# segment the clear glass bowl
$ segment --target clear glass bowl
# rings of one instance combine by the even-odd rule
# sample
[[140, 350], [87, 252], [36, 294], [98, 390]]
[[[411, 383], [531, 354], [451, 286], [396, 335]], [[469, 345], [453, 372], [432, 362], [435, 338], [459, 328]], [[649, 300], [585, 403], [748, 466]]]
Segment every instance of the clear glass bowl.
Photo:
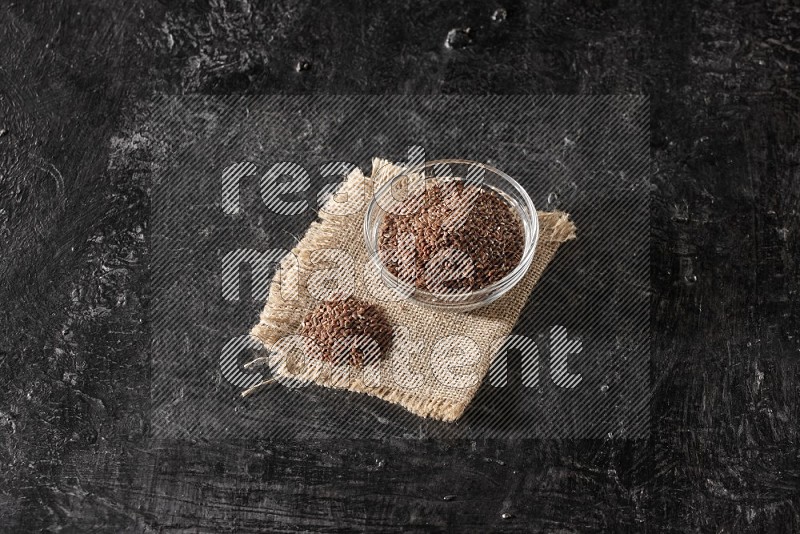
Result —
[[[520, 281], [527, 271], [533, 259], [539, 235], [539, 227], [537, 213], [530, 197], [520, 184], [503, 172], [483, 163], [456, 159], [429, 161], [419, 166], [408, 169], [379, 186], [368, 207], [364, 222], [364, 236], [368, 254], [377, 269], [384, 284], [410, 301], [422, 306], [439, 310], [462, 312], [485, 306], [499, 298]], [[382, 262], [378, 245], [379, 234], [388, 209], [395, 212], [410, 189], [430, 185], [432, 181], [440, 183], [454, 180], [461, 180], [499, 195], [519, 217], [524, 229], [524, 245], [521, 259], [514, 269], [497, 281], [477, 290], [446, 293], [435, 293], [417, 287], [412, 283], [400, 279], [391, 273]], [[423, 189], [412, 189], [415, 193]]]

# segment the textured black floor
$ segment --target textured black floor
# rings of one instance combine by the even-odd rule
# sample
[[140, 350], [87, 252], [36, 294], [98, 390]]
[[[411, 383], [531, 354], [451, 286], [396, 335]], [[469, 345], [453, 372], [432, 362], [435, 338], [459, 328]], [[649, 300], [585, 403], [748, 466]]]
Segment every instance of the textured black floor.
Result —
[[[0, 10], [0, 531], [236, 531], [292, 530], [421, 531], [453, 530], [790, 532], [800, 530], [800, 309], [800, 166], [800, 7], [789, 1], [745, 2], [701, 1], [601, 2], [407, 2], [365, 3], [227, 0], [144, 2], [54, 0], [46, 2], [2, 2]], [[327, 441], [312, 443], [162, 443], [149, 441], [148, 298], [147, 252], [149, 156], [134, 136], [156, 92], [253, 93], [487, 93], [649, 94], [652, 114], [652, 350], [654, 390], [651, 439], [646, 442]]]

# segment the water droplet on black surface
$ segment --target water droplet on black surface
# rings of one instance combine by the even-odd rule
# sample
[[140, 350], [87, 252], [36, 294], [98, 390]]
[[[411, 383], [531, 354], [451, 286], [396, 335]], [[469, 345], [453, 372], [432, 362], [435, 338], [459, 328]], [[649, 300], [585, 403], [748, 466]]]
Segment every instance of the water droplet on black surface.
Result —
[[495, 9], [491, 16], [491, 21], [499, 23], [505, 21], [507, 17], [507, 11], [503, 7], [499, 7]]
[[468, 26], [467, 28], [455, 28], [450, 30], [447, 35], [445, 42], [445, 47], [455, 49], [466, 47], [472, 43], [471, 30]]

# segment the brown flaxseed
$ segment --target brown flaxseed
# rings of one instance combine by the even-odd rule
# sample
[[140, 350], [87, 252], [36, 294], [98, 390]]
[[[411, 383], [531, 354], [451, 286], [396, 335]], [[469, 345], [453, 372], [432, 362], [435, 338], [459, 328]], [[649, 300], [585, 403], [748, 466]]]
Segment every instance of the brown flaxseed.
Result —
[[498, 193], [472, 185], [465, 185], [464, 180], [453, 180], [448, 182], [429, 185], [424, 191], [406, 198], [395, 213], [387, 213], [381, 226], [378, 245], [381, 260], [389, 272], [404, 282], [411, 283], [418, 288], [437, 293], [473, 291], [483, 288], [501, 279], [513, 270], [521, 261], [524, 245], [524, 229], [520, 218]]
[[386, 355], [392, 340], [392, 328], [382, 310], [377, 306], [353, 297], [340, 300], [322, 301], [305, 316], [299, 333], [307, 337], [306, 355], [338, 365], [347, 364], [357, 367], [375, 363]]

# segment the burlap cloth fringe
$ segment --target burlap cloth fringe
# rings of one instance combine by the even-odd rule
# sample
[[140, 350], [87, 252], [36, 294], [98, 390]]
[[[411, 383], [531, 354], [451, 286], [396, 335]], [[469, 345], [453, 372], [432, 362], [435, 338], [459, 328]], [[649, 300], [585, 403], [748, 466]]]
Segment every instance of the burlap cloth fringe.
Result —
[[[304, 237], [282, 262], [271, 283], [269, 295], [258, 322], [250, 332], [270, 350], [285, 336], [297, 334], [305, 315], [319, 302], [307, 292], [306, 283], [313, 272], [331, 265], [312, 262], [311, 253], [324, 249], [344, 250], [354, 261], [354, 296], [383, 307], [395, 330], [395, 339], [386, 359], [367, 378], [362, 371], [351, 369], [342, 370], [304, 359], [293, 351], [282, 351], [271, 371], [280, 379], [289, 378], [371, 395], [400, 406], [419, 416], [452, 422], [461, 416], [477, 391], [499, 346], [498, 340], [509, 334], [533, 288], [562, 243], [575, 238], [575, 226], [564, 212], [539, 212], [539, 240], [531, 267], [521, 281], [505, 295], [488, 306], [464, 313], [444, 312], [423, 308], [409, 301], [388, 302], [377, 299], [372, 295], [387, 291], [378, 278], [362, 276], [368, 259], [363, 237], [363, 222], [368, 200], [381, 184], [402, 172], [402, 168], [380, 158], [374, 158], [372, 177], [366, 177], [358, 168], [353, 171], [320, 210], [318, 221], [312, 223]], [[465, 354], [464, 364], [455, 370], [472, 379], [456, 384], [437, 378], [437, 366], [446, 365], [453, 370], [453, 356], [445, 363], [431, 350], [435, 343], [447, 336], [468, 336], [479, 350], [476, 354]], [[363, 207], [355, 213], [340, 215], [343, 195], [364, 195]], [[299, 292], [285, 300], [281, 287], [284, 282], [297, 285]], [[408, 368], [409, 376], [397, 371]], [[395, 361], [404, 362], [403, 366], [394, 365]], [[391, 379], [406, 376], [402, 381]]]

